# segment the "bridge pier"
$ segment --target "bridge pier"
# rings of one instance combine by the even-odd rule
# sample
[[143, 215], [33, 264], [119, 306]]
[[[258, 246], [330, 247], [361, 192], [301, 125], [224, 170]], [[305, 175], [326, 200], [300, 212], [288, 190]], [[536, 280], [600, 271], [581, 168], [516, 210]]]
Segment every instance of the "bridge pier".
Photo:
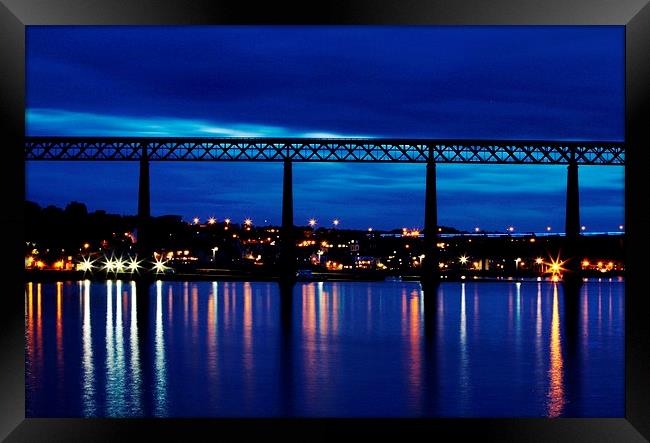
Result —
[[280, 281], [284, 284], [293, 284], [296, 278], [295, 271], [296, 262], [295, 251], [293, 212], [293, 195], [292, 172], [292, 161], [286, 157], [283, 166], [283, 186], [282, 209], [282, 228], [281, 232]]
[[137, 235], [138, 251], [141, 259], [148, 258], [151, 253], [151, 248], [149, 234], [150, 214], [150, 184], [149, 161], [146, 142], [142, 144], [142, 152], [140, 160], [139, 177], [138, 204], [138, 216]]
[[422, 262], [420, 279], [423, 287], [431, 288], [436, 286], [439, 282], [438, 253], [437, 248], [438, 231], [437, 220], [437, 199], [436, 176], [436, 164], [433, 158], [431, 148], [429, 157], [426, 167], [425, 211], [424, 218], [424, 253], [425, 257]]
[[580, 284], [581, 280], [580, 272], [581, 270], [581, 258], [579, 255], [580, 222], [579, 199], [578, 165], [575, 159], [575, 151], [572, 151], [570, 161], [568, 167], [565, 224], [565, 250], [564, 254], [568, 261], [564, 267], [568, 272], [564, 276], [563, 280], [567, 283], [572, 284]]

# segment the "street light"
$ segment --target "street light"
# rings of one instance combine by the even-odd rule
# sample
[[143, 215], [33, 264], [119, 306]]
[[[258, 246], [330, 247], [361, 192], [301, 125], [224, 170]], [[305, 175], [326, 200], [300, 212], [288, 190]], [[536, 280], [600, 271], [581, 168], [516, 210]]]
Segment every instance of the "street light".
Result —
[[80, 268], [85, 274], [85, 272], [90, 271], [92, 272], [93, 264], [95, 260], [90, 260], [90, 257], [83, 257], [82, 259], [83, 261], [84, 262], [80, 263]]
[[340, 222], [338, 219], [334, 219], [333, 221], [333, 225], [336, 226], [338, 226]]
[[140, 265], [140, 263], [143, 261], [139, 261], [138, 262], [137, 257], [133, 258], [130, 258], [130, 261], [129, 261], [127, 266], [131, 273], [138, 272], [138, 268], [142, 267]]
[[164, 272], [169, 267], [165, 266], [166, 261], [164, 261], [161, 259], [156, 258], [152, 270], [155, 270], [157, 274]]
[[515, 261], [515, 270], [518, 270], [518, 266], [519, 262], [523, 261], [522, 260], [521, 258], [516, 258]]
[[213, 257], [212, 256], [213, 263], [215, 260], [215, 255], [218, 250], [218, 246], [217, 248], [216, 246], [211, 249]]
[[310, 226], [311, 227], [313, 228], [317, 223], [317, 221], [313, 218], [311, 218], [308, 222]]

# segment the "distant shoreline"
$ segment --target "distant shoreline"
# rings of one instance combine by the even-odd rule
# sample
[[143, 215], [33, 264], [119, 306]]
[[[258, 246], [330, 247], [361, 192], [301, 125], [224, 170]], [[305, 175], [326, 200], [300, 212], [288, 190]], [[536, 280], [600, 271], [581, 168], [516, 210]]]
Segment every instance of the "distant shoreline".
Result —
[[[24, 276], [24, 282], [52, 282], [88, 280], [93, 281], [121, 280], [178, 281], [254, 281], [279, 282], [279, 277], [273, 274], [256, 271], [250, 272], [239, 270], [220, 270], [213, 272], [202, 272], [163, 274], [145, 274], [141, 275], [128, 273], [106, 275], [104, 272], [91, 273], [79, 271], [26, 270]], [[297, 278], [296, 282], [356, 282], [407, 281], [420, 281], [419, 275], [389, 275], [385, 273], [356, 273], [334, 272], [313, 272], [310, 278]], [[516, 275], [493, 275], [470, 272], [463, 273], [455, 272], [441, 275], [441, 282], [467, 282], [471, 281], [482, 282], [527, 281], [536, 282], [540, 276], [532, 273], [523, 273]], [[606, 273], [592, 272], [584, 272], [582, 277], [592, 281], [600, 279], [606, 281], [610, 279], [618, 281], [620, 276], [624, 278], [624, 271]], [[551, 282], [550, 275], [542, 276], [542, 282]]]

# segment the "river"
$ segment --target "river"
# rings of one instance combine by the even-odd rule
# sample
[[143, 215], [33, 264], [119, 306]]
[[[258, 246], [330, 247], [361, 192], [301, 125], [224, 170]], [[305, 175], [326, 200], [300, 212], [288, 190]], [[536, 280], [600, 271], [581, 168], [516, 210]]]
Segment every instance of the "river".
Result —
[[288, 416], [333, 417], [624, 417], [624, 281], [604, 279], [585, 283], [576, 293], [565, 293], [563, 285], [550, 282], [492, 282], [442, 283], [436, 293], [424, 293], [418, 282], [329, 282], [299, 283], [283, 293], [275, 282], [155, 282], [149, 286], [128, 281], [25, 283], [26, 417], [269, 417]]

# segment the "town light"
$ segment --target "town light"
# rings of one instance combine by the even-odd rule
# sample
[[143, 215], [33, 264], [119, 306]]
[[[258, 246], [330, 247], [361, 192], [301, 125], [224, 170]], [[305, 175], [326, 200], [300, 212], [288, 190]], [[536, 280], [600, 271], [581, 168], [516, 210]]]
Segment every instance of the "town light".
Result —
[[338, 226], [340, 222], [338, 219], [334, 219], [333, 221], [333, 225], [336, 226]]
[[112, 258], [109, 258], [105, 256], [104, 258], [105, 260], [103, 264], [103, 268], [101, 269], [105, 269], [107, 273], [112, 272], [115, 270], [115, 263]]
[[510, 226], [506, 229], [510, 232], [513, 232], [514, 231], [514, 227], [512, 226]]
[[226, 224], [230, 224], [231, 220], [230, 218], [227, 218], [224, 220]]
[[198, 217], [196, 217], [193, 219], [193, 223], [195, 224], [199, 224], [200, 220]]
[[128, 270], [132, 273], [137, 272], [139, 273], [138, 269], [141, 267], [140, 264], [143, 261], [138, 261], [136, 256], [135, 258], [130, 258], [130, 259], [127, 266]]
[[566, 271], [566, 269], [562, 266], [567, 262], [561, 260], [559, 254], [556, 259], [551, 258], [551, 263], [550, 263], [546, 272], [551, 273], [553, 278], [553, 281], [557, 281], [556, 277], [558, 278], [562, 271]]
[[459, 258], [461, 264], [466, 264], [468, 261], [468, 257], [464, 255]]
[[480, 228], [479, 227], [475, 227], [474, 230], [474, 231], [478, 233], [479, 231], [480, 233]]
[[245, 225], [247, 226], [251, 226], [252, 224], [252, 219], [248, 218], [246, 218], [244, 222]]
[[546, 229], [547, 231], [551, 231], [552, 227], [551, 229], [551, 226], [547, 226]]
[[84, 272], [90, 271], [92, 272], [94, 260], [90, 260], [90, 257], [84, 257], [83, 256], [82, 261], [79, 265], [79, 269], [83, 271]]
[[310, 218], [308, 222], [311, 227], [314, 227], [317, 223], [317, 222], [314, 218]]
[[535, 259], [535, 263], [539, 265], [541, 265], [543, 263], [543, 259], [540, 257], [539, 257]]
[[584, 226], [581, 226], [581, 230], [584, 231], [586, 230], [586, 226], [582, 225]]
[[123, 272], [125, 263], [122, 259], [123, 258], [118, 258], [120, 259], [116, 259], [114, 263], [115, 265], [115, 269], [116, 273]]
[[208, 224], [212, 224], [211, 225], [216, 223], [216, 218], [212, 217], [211, 216], [208, 220]]
[[155, 262], [153, 267], [152, 270], [155, 270], [157, 274], [159, 273], [163, 273], [164, 271], [168, 269], [168, 267], [164, 264], [167, 262], [159, 259], [155, 259]]

